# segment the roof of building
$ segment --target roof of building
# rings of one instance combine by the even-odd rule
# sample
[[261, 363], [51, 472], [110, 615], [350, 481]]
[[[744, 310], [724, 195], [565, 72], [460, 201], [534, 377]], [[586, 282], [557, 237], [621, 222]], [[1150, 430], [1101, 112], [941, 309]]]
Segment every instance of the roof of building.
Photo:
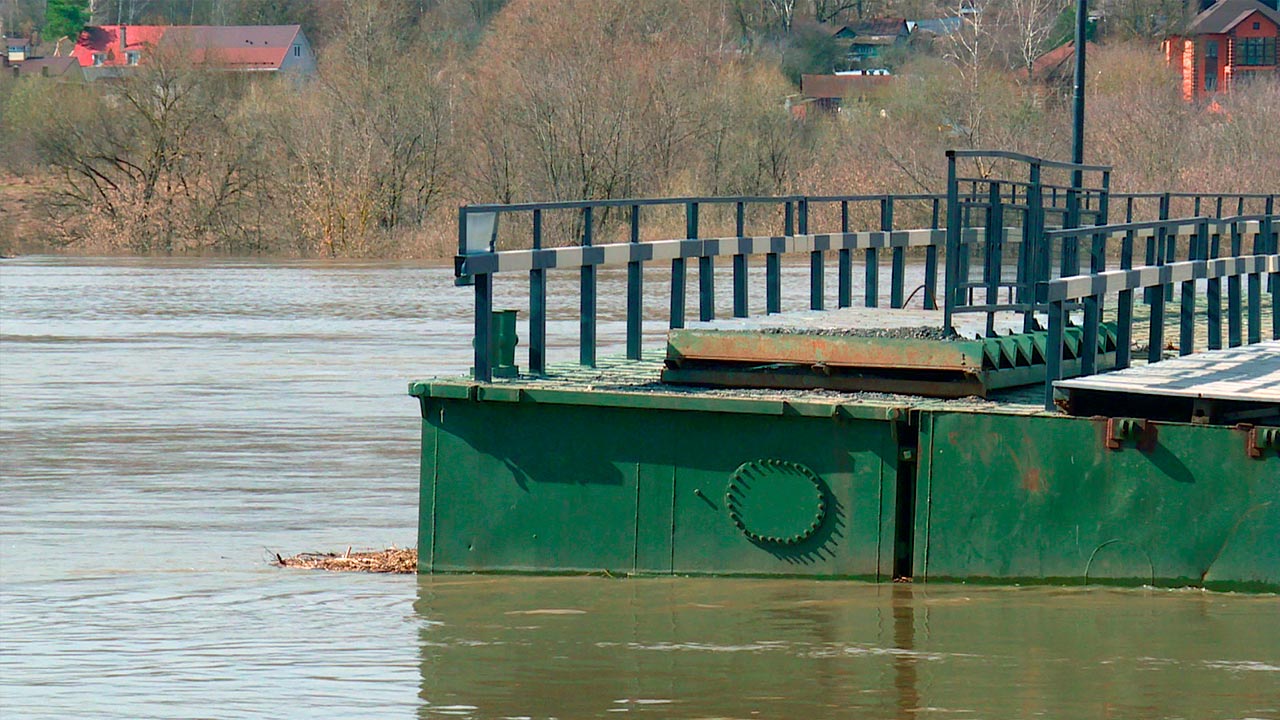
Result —
[[832, 75], [819, 75], [803, 74], [801, 78], [801, 92], [805, 97], [838, 99], [888, 85], [894, 80], [891, 75], [852, 75], [848, 74]]
[[[1075, 46], [1074, 41], [1070, 41], [1041, 55], [1034, 60], [1030, 70], [1032, 79], [1041, 80], [1046, 80], [1069, 68], [1073, 68], [1075, 53]], [[1097, 46], [1091, 42], [1086, 42], [1086, 57], [1097, 50]]]
[[1256, 12], [1263, 15], [1274, 23], [1280, 26], [1280, 13], [1256, 0], [1221, 0], [1197, 15], [1189, 26], [1188, 33], [1193, 35], [1206, 34], [1224, 34], [1229, 32], [1237, 25]]
[[93, 66], [93, 56], [100, 53], [106, 56], [101, 64], [107, 66], [128, 64], [127, 52], [164, 48], [179, 53], [190, 62], [237, 69], [278, 69], [301, 30], [299, 25], [257, 26], [178, 26], [108, 25], [86, 27], [81, 33], [72, 54], [85, 67]]
[[69, 76], [75, 79], [83, 79], [83, 72], [75, 58], [68, 56], [62, 57], [44, 57], [28, 59], [21, 63], [17, 63], [13, 67], [17, 69], [17, 74], [22, 77], [33, 76], [43, 76], [64, 78]]
[[908, 28], [905, 18], [872, 18], [847, 26], [858, 36], [894, 36], [908, 33]]
[[947, 35], [959, 30], [963, 23], [963, 19], [959, 16], [949, 16], [947, 17], [909, 21], [907, 26], [914, 32], [919, 32], [937, 35]]

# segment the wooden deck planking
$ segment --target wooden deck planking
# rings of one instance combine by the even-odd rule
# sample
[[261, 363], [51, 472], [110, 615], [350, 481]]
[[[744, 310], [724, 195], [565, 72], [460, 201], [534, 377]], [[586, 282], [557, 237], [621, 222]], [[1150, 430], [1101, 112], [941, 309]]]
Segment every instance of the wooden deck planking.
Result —
[[1055, 387], [1067, 390], [1083, 390], [1121, 394], [1134, 394], [1280, 404], [1280, 341], [1268, 341], [1256, 344], [1220, 350], [1200, 352], [1114, 372], [1056, 382]]

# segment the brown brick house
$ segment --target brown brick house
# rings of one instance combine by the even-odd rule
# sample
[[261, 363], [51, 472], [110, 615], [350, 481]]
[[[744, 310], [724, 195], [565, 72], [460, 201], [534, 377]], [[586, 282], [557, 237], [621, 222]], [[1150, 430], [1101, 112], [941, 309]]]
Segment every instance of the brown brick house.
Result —
[[1277, 45], [1280, 40], [1280, 13], [1255, 0], [1220, 0], [1195, 17], [1189, 26], [1186, 35], [1168, 38], [1163, 44], [1167, 62], [1180, 71], [1183, 95], [1186, 100], [1201, 100], [1219, 92], [1228, 92], [1235, 87], [1259, 77], [1280, 78], [1280, 66], [1277, 61]]

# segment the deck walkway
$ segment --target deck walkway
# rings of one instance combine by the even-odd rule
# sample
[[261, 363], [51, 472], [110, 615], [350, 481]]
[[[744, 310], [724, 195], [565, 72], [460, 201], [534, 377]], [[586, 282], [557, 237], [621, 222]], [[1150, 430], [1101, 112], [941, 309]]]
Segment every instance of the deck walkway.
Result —
[[1064, 395], [1066, 408], [1075, 414], [1090, 414], [1108, 408], [1126, 407], [1143, 408], [1145, 413], [1204, 422], [1235, 422], [1280, 419], [1280, 341], [1267, 341], [1258, 344], [1196, 353], [1114, 372], [1055, 382], [1055, 387]]

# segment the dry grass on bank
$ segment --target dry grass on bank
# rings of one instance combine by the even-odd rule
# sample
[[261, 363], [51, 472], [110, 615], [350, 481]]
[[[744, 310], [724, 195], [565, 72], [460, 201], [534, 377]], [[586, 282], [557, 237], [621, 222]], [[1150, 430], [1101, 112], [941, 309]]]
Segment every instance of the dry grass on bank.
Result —
[[307, 552], [288, 557], [274, 554], [274, 563], [279, 567], [351, 572], [392, 573], [408, 574], [415, 573], [417, 569], [417, 550], [413, 548], [403, 549], [392, 547], [382, 550], [352, 552], [349, 547], [344, 554]]

